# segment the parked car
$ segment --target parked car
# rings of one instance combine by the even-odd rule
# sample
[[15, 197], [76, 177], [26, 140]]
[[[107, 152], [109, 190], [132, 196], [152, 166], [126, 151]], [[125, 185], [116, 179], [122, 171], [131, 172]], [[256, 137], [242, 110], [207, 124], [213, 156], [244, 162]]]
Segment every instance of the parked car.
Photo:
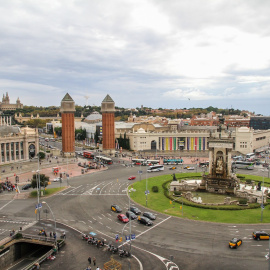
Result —
[[233, 238], [229, 243], [229, 248], [233, 249], [234, 247], [236, 249], [238, 247], [242, 244], [242, 240], [237, 238]]
[[127, 211], [126, 214], [127, 217], [132, 220], [137, 219], [137, 215], [131, 211]]
[[150, 219], [151, 220], [155, 220], [156, 218], [156, 217], [153, 213], [149, 212], [144, 212], [143, 215], [144, 216]]
[[175, 166], [173, 166], [168, 169], [173, 170], [177, 169], [177, 167]]
[[133, 180], [136, 179], [136, 176], [131, 176], [127, 179], [129, 180]]
[[129, 220], [124, 214], [120, 214], [116, 217], [122, 222], [125, 223], [129, 222]]
[[146, 217], [143, 216], [139, 216], [138, 218], [138, 222], [147, 226], [151, 226], [153, 223], [151, 220]]
[[118, 213], [122, 212], [122, 210], [118, 205], [114, 204], [112, 205], [111, 206], [111, 210]]
[[269, 240], [269, 234], [263, 231], [254, 231], [252, 234], [254, 240]]
[[22, 186], [22, 190], [27, 190], [33, 186], [29, 183], [30, 184], [24, 184], [26, 185]]
[[192, 167], [188, 167], [187, 170], [194, 170], [196, 168]]
[[141, 212], [137, 207], [133, 206], [131, 206], [129, 210], [133, 212], [133, 213], [137, 215], [141, 214]]
[[57, 182], [61, 180], [61, 178], [59, 177], [56, 178], [55, 179], [54, 177], [53, 182]]

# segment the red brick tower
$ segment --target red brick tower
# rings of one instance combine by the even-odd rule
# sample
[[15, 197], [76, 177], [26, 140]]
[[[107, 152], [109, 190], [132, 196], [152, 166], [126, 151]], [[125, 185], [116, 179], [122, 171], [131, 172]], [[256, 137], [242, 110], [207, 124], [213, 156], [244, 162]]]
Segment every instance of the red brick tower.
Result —
[[114, 117], [115, 109], [115, 104], [111, 97], [107, 95], [101, 104], [102, 122], [102, 127], [103, 147], [103, 151], [109, 153], [113, 153], [115, 150], [115, 115]]
[[61, 107], [60, 109], [62, 121], [62, 150], [63, 156], [67, 157], [68, 156], [74, 156], [75, 154], [75, 132], [74, 121], [75, 103], [69, 94], [67, 93], [64, 97], [61, 102]]

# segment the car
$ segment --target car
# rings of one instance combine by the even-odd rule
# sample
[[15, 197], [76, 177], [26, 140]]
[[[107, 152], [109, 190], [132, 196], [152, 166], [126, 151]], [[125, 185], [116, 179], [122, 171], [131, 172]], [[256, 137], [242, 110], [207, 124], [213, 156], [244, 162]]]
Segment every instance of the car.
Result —
[[111, 210], [118, 213], [122, 212], [122, 210], [118, 205], [114, 204], [112, 205], [111, 206]]
[[133, 206], [131, 206], [129, 210], [133, 212], [133, 213], [137, 215], [141, 214], [141, 212], [137, 207]]
[[237, 238], [233, 238], [229, 243], [229, 248], [233, 249], [234, 247], [236, 249], [238, 247], [242, 244], [242, 240]]
[[156, 217], [153, 213], [149, 212], [145, 212], [144, 211], [143, 216], [149, 218], [151, 220], [155, 220], [156, 218]]
[[136, 176], [131, 176], [127, 179], [129, 180], [133, 180], [136, 179]]
[[269, 240], [269, 234], [263, 231], [254, 231], [252, 234], [254, 240]]
[[187, 170], [194, 170], [196, 168], [192, 167], [188, 167]]
[[53, 182], [57, 182], [61, 180], [61, 178], [59, 177], [57, 177], [53, 179]]
[[147, 226], [150, 226], [154, 223], [148, 218], [143, 216], [139, 216], [138, 218], [138, 222]]
[[175, 166], [173, 166], [168, 169], [173, 170], [177, 169], [177, 167]]
[[125, 223], [129, 222], [129, 219], [127, 218], [128, 217], [123, 214], [119, 214], [117, 217], [121, 222]]
[[27, 185], [26, 183], [23, 187], [22, 185], [22, 190], [27, 190], [33, 186], [29, 183]]
[[127, 211], [126, 214], [127, 217], [132, 220], [137, 219], [137, 215], [136, 215], [131, 211]]

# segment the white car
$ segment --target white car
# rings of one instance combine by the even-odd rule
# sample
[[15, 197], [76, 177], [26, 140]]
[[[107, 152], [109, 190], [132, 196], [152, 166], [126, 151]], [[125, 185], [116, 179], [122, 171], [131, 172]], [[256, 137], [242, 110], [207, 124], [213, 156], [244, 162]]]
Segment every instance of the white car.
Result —
[[57, 182], [60, 181], [60, 177], [56, 177], [58, 178], [53, 179], [53, 182]]
[[188, 167], [187, 170], [194, 170], [196, 168], [192, 167]]

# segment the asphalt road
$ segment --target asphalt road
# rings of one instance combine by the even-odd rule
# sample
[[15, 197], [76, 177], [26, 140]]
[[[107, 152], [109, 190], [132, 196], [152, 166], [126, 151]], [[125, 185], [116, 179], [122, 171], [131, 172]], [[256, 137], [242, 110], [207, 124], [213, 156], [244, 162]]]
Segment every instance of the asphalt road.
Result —
[[[267, 269], [268, 262], [264, 256], [268, 251], [269, 241], [254, 241], [251, 236], [252, 231], [262, 229], [270, 233], [269, 224], [250, 225], [228, 224], [221, 224], [188, 220], [169, 216], [158, 213], [153, 226], [147, 227], [134, 221], [132, 223], [132, 233], [136, 234], [136, 238], [132, 243], [132, 254], [137, 258], [131, 269], [139, 269], [140, 265], [146, 270], [155, 269], [159, 270], [170, 269]], [[124, 210], [128, 208], [129, 202], [126, 191], [131, 182], [126, 179], [131, 175], [137, 175], [138, 167], [124, 167], [120, 164], [116, 163], [106, 171], [75, 177], [69, 180], [70, 187], [58, 194], [46, 199], [51, 208], [57, 221], [74, 228], [79, 236], [79, 232], [89, 233], [89, 231], [94, 231], [101, 237], [106, 239], [106, 243], [120, 244], [115, 241], [115, 234], [123, 235], [129, 233], [129, 225], [124, 228], [124, 224], [117, 220], [117, 214], [110, 211], [110, 205], [114, 203], [119, 204]], [[7, 200], [0, 200], [0, 234], [5, 235], [9, 229], [20, 226], [20, 221], [30, 225], [36, 218], [34, 211], [35, 200], [31, 199], [21, 200]], [[243, 238], [243, 245], [235, 250], [228, 249], [228, 241], [233, 237]], [[82, 256], [72, 256], [72, 265], [77, 264], [80, 270], [87, 265], [82, 261]], [[84, 241], [78, 241], [78, 251], [86, 250]], [[109, 254], [106, 250], [99, 250], [100, 260], [104, 257]], [[155, 173], [155, 175], [173, 173], [166, 168], [164, 172]], [[145, 167], [140, 167], [143, 171], [142, 179], [146, 176]], [[45, 213], [41, 210], [41, 220], [46, 219]], [[146, 210], [143, 206], [138, 206], [142, 211]], [[256, 168], [252, 173], [259, 172]], [[48, 218], [53, 219], [49, 212]], [[74, 269], [74, 268], [60, 268], [58, 269]], [[69, 258], [61, 260], [67, 262]], [[125, 243], [124, 248], [129, 245]]]

